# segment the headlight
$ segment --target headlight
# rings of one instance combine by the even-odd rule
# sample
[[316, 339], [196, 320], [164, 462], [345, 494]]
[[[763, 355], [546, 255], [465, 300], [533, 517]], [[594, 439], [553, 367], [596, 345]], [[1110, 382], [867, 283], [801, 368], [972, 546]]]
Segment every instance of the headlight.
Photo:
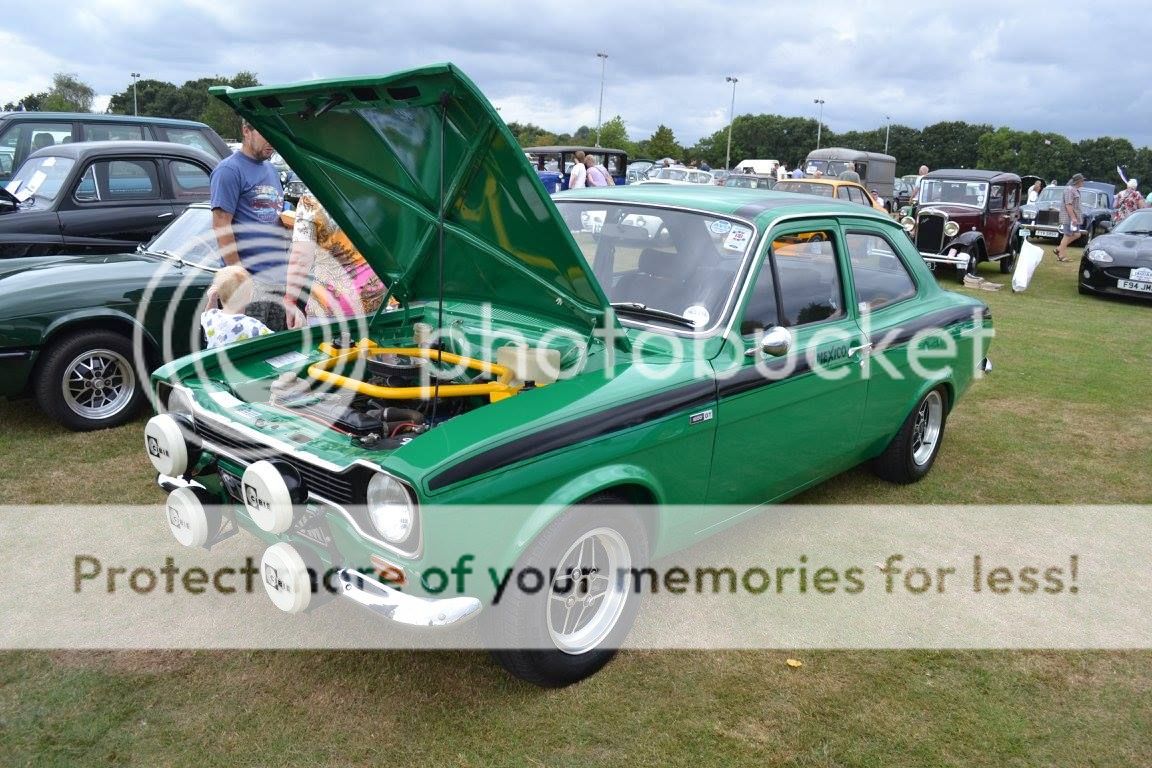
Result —
[[385, 474], [375, 474], [369, 482], [367, 492], [367, 507], [370, 520], [377, 531], [388, 543], [401, 544], [411, 536], [415, 526], [415, 509], [414, 504], [404, 485], [394, 478]]
[[906, 216], [901, 219], [900, 223], [904, 230], [911, 232], [915, 225], [915, 220], [910, 216]]
[[1088, 252], [1088, 258], [1090, 262], [1101, 264], [1114, 262], [1113, 257], [1104, 250], [1100, 249], [1093, 249]]
[[183, 415], [193, 420], [193, 399], [189, 390], [177, 387], [172, 389], [171, 393], [168, 397], [164, 408], [164, 412], [174, 415]]
[[959, 232], [960, 228], [959, 224], [954, 221], [949, 221], [944, 226], [944, 234], [948, 237], [954, 237]]

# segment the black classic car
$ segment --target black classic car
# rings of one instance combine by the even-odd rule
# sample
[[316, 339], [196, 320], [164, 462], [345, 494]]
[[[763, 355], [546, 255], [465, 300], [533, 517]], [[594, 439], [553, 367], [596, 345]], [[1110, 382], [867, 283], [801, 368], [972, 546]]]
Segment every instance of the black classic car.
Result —
[[0, 193], [0, 257], [42, 256], [61, 253], [93, 254], [129, 251], [152, 238], [190, 203], [209, 199], [209, 177], [218, 159], [191, 146], [165, 142], [106, 141], [102, 142], [55, 144], [32, 153]]
[[[1020, 237], [1059, 239], [1059, 215], [1066, 186], [1048, 186], [1041, 191], [1036, 203], [1025, 205], [1021, 210]], [[1085, 182], [1080, 191], [1082, 219], [1081, 230], [1086, 234], [1073, 244], [1081, 245], [1105, 230], [1101, 222], [1111, 222], [1115, 185], [1099, 182]]]
[[930, 268], [937, 269], [938, 265], [954, 267], [958, 279], [962, 282], [966, 274], [976, 275], [980, 262], [998, 262], [1001, 273], [1008, 274], [1012, 271], [1020, 244], [1018, 233], [1020, 210], [1021, 179], [1016, 174], [996, 171], [959, 169], [941, 169], [922, 177], [917, 205], [913, 214], [903, 218], [901, 222]]
[[[1108, 233], [1093, 238], [1085, 248], [1080, 264], [1079, 293], [1084, 294], [1119, 296], [1152, 300], [1152, 209], [1140, 209], [1127, 216]], [[1106, 231], [1112, 226], [1106, 223], [1101, 228]]]

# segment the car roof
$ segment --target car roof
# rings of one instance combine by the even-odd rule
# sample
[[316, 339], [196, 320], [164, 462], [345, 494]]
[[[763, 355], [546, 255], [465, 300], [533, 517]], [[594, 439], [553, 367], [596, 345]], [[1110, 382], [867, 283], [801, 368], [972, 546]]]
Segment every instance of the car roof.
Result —
[[205, 123], [185, 119], [128, 115], [75, 112], [56, 112], [20, 111], [18, 112], [0, 112], [0, 121], [6, 121], [10, 120], [44, 122], [55, 121], [81, 121], [91, 123], [140, 123], [190, 127], [206, 127]]
[[28, 158], [47, 156], [67, 157], [79, 161], [95, 156], [125, 155], [172, 155], [211, 161], [212, 166], [219, 162], [219, 158], [198, 148], [179, 143], [151, 141], [97, 141], [93, 142], [71, 142], [45, 147], [29, 154]]
[[1020, 182], [1020, 177], [1016, 174], [1007, 172], [973, 169], [939, 169], [929, 173], [922, 178], [979, 181], [1013, 181]]
[[720, 215], [754, 218], [787, 214], [838, 215], [842, 214], [863, 215], [890, 222], [891, 218], [860, 204], [828, 198], [807, 196], [789, 192], [710, 185], [675, 185], [654, 184], [575, 189], [555, 194], [552, 198], [557, 202], [573, 199], [595, 198], [630, 203], [682, 207]]
[[625, 150], [612, 148], [596, 147], [581, 145], [556, 145], [552, 146], [541, 146], [524, 148], [523, 152], [530, 153], [550, 153], [573, 152], [580, 150], [590, 154], [628, 154]]

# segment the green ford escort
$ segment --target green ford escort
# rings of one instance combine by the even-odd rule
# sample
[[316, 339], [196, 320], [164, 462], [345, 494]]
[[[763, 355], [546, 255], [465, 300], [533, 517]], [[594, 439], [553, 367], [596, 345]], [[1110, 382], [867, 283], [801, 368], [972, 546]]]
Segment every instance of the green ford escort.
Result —
[[[392, 299], [377, 313], [267, 336], [171, 361], [152, 375], [158, 410], [146, 427], [146, 448], [167, 496], [167, 523], [181, 544], [207, 547], [240, 530], [265, 542], [261, 579], [274, 605], [290, 613], [315, 608], [328, 593], [360, 604], [391, 622], [440, 629], [475, 620], [498, 661], [514, 674], [540, 685], [566, 685], [596, 672], [613, 656], [634, 620], [638, 600], [630, 580], [637, 566], [688, 546], [762, 508], [866, 461], [893, 483], [917, 482], [937, 458], [948, 414], [983, 370], [992, 319], [982, 302], [940, 289], [897, 222], [861, 206], [762, 190], [654, 185], [573, 190], [550, 197], [508, 129], [476, 87], [451, 64], [377, 77], [214, 91], [274, 144], [386, 282]], [[446, 589], [445, 574], [461, 563], [482, 571], [548, 574], [543, 591], [469, 580], [465, 590]]]

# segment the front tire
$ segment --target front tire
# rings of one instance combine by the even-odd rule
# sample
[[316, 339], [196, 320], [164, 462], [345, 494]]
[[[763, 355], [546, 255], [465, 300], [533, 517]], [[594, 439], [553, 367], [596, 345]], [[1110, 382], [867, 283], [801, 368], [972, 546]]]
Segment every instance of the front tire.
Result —
[[884, 480], [899, 484], [909, 484], [917, 482], [929, 472], [938, 454], [943, 437], [947, 414], [947, 397], [943, 387], [937, 387], [924, 395], [903, 423], [899, 431], [885, 450], [873, 463], [874, 472]]
[[[597, 496], [554, 521], [528, 546], [518, 563], [499, 604], [491, 606], [483, 629], [494, 659], [512, 675], [541, 687], [564, 687], [594, 674], [612, 659], [633, 624], [639, 604], [639, 593], [633, 586], [632, 573], [647, 562], [648, 542], [645, 528], [634, 512], [620, 507], [626, 502], [612, 496]], [[545, 574], [544, 588], [534, 592], [517, 587], [520, 574]]]
[[144, 398], [143, 389], [136, 375], [131, 340], [113, 331], [96, 330], [73, 334], [57, 342], [44, 354], [34, 388], [34, 395], [41, 409], [69, 429], [75, 431], [88, 431], [118, 426], [132, 419], [138, 412]]

